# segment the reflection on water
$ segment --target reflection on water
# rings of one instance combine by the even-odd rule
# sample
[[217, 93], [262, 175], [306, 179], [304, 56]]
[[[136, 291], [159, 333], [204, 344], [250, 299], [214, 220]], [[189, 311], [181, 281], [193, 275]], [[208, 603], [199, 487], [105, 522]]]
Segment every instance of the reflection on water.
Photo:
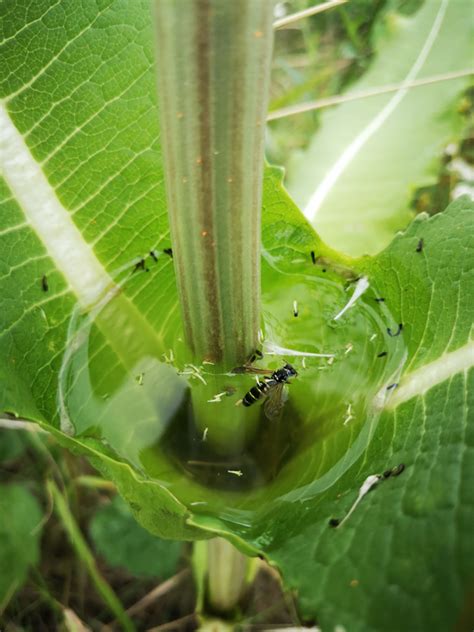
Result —
[[[403, 337], [392, 338], [387, 335], [387, 324], [392, 322], [387, 306], [377, 303], [370, 288], [337, 322], [333, 319], [347, 301], [352, 288], [343, 283], [303, 275], [282, 275], [279, 283], [268, 284], [264, 295], [262, 332], [272, 353], [254, 362], [259, 367], [274, 370], [289, 361], [299, 373], [285, 389], [288, 398], [278, 419], [266, 419], [260, 401], [248, 408], [236, 404], [255, 383], [255, 374], [230, 374], [228, 369], [204, 363], [196, 365], [188, 356], [177, 325], [156, 335], [120, 292], [115, 293], [89, 313], [76, 312], [70, 322], [68, 348], [60, 374], [59, 397], [62, 429], [86, 441], [99, 440], [113, 454], [129, 463], [141, 475], [161, 483], [196, 512], [208, 512], [238, 522], [272, 501], [304, 501], [327, 489], [355, 462], [367, 445], [377, 422], [377, 412], [370, 404], [383, 382], [399, 368], [403, 357]], [[318, 352], [329, 357], [317, 357]]]

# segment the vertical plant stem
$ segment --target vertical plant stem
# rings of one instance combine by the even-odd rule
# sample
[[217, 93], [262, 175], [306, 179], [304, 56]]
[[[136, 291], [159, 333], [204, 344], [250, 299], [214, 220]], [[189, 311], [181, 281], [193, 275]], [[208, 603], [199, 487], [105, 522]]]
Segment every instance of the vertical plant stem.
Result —
[[157, 66], [162, 140], [173, 253], [185, 333], [192, 351], [199, 358], [231, 365], [243, 361], [256, 348], [260, 317], [260, 215], [263, 168], [263, 145], [273, 37], [272, 23], [274, 0], [156, 0], [155, 5], [155, 20], [157, 36]]
[[60, 491], [56, 484], [51, 480], [47, 484], [47, 489], [54, 501], [54, 507], [56, 512], [79, 559], [83, 562], [92, 581], [96, 589], [110, 610], [114, 615], [124, 630], [131, 632], [135, 629], [132, 622], [126, 613], [120, 601], [112, 589], [100, 573], [96, 565], [95, 560], [71, 512], [66, 499]]
[[208, 572], [207, 596], [209, 605], [215, 613], [227, 613], [234, 609], [243, 595], [249, 570], [250, 559], [242, 554], [231, 544], [223, 538], [214, 538], [208, 542], [207, 558]]

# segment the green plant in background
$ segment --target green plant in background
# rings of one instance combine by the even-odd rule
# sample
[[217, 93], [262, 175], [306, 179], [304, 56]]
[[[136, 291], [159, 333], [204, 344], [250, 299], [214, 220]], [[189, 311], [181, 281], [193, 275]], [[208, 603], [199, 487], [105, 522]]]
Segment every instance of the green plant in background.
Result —
[[[470, 620], [467, 595], [471, 581], [472, 466], [468, 419], [473, 352], [469, 303], [472, 286], [472, 204], [463, 197], [433, 219], [421, 215], [380, 254], [351, 260], [324, 245], [283, 189], [279, 170], [265, 167], [261, 225], [261, 300], [258, 296], [259, 164], [270, 44], [271, 3], [210, 3], [196, 2], [181, 21], [178, 11], [189, 3], [159, 2], [157, 46], [163, 142], [159, 137], [155, 98], [154, 35], [149, 3], [105, 2], [11, 3], [3, 17], [2, 144], [4, 171], [1, 221], [2, 307], [0, 407], [7, 414], [35, 421], [62, 445], [85, 456], [107, 481], [112, 481], [142, 526], [155, 535], [176, 540], [203, 540], [219, 535], [248, 555], [262, 555], [280, 569], [287, 588], [297, 592], [300, 616], [317, 620], [323, 630], [342, 626], [349, 630], [446, 629]], [[298, 370], [280, 419], [266, 420], [261, 407], [234, 406], [253, 384], [248, 374], [228, 375], [234, 364], [243, 364], [256, 343], [266, 353], [261, 365], [273, 371], [289, 360]], [[74, 486], [64, 490], [49, 481], [49, 501], [86, 572], [111, 613], [127, 628], [131, 618], [99, 571], [69, 507], [78, 503]], [[465, 3], [428, 1], [406, 21], [408, 33], [426, 47], [426, 31], [440, 38], [455, 14], [459, 26]], [[43, 526], [39, 512], [31, 510], [24, 529], [37, 534], [0, 596], [3, 609], [37, 558], [37, 542]], [[211, 574], [206, 601], [217, 609], [213, 558], [223, 542], [217, 539], [214, 550], [196, 546], [195, 564], [199, 607], [205, 608], [206, 564]], [[342, 189], [344, 214], [356, 213], [369, 227], [358, 242], [383, 245], [390, 222], [380, 232], [358, 206], [354, 188]], [[97, 514], [91, 533], [96, 546], [114, 565], [130, 565], [137, 575], [144, 567], [105, 549]], [[18, 506], [36, 503], [30, 492], [9, 486], [3, 498]], [[54, 468], [40, 439], [34, 447], [49, 464], [46, 478], [70, 476], [66, 463]], [[5, 525], [5, 559], [16, 549], [13, 520]], [[239, 556], [223, 546], [242, 578], [253, 576]], [[130, 519], [117, 501], [107, 509], [107, 521]], [[349, 253], [353, 235], [343, 229], [338, 215], [340, 248]], [[357, 23], [343, 13], [350, 42], [358, 46]], [[65, 618], [64, 608], [38, 583], [46, 601]], [[388, 215], [401, 222], [400, 206], [383, 203]], [[158, 565], [156, 575], [165, 578], [177, 561]], [[238, 582], [226, 580], [223, 599], [236, 589]], [[13, 463], [22, 448], [4, 448]], [[370, 121], [374, 114], [366, 104], [360, 115]], [[160, 142], [166, 149], [163, 169]], [[169, 203], [165, 203], [164, 172]]]

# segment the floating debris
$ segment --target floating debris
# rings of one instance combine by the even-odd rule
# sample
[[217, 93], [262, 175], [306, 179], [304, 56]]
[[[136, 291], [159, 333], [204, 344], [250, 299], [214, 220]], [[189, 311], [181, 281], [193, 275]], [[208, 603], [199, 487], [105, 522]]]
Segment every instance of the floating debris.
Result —
[[276, 343], [268, 341], [264, 345], [264, 352], [268, 355], [297, 356], [313, 357], [334, 358], [335, 354], [314, 353], [309, 351], [301, 351], [293, 349], [281, 347]]
[[217, 394], [213, 396], [213, 398], [209, 400], [206, 401], [209, 403], [216, 403], [221, 402], [222, 397], [227, 396], [228, 396], [227, 390]]
[[350, 402], [346, 411], [346, 415], [344, 420], [343, 425], [345, 425], [354, 418], [354, 415], [352, 413], [352, 405]]
[[361, 487], [357, 498], [348, 512], [345, 517], [341, 520], [332, 518], [329, 522], [330, 526], [337, 528], [341, 527], [349, 518], [365, 495], [375, 487], [379, 483], [383, 476], [377, 475], [372, 475], [367, 477]]
[[360, 297], [369, 287], [369, 282], [367, 277], [363, 277], [358, 280], [354, 290], [353, 294], [350, 299], [340, 312], [335, 316], [333, 320], [337, 321], [347, 310], [351, 308]]
[[183, 370], [179, 371], [178, 370], [178, 375], [188, 375], [195, 378], [200, 380], [204, 385], [207, 385], [207, 381], [204, 378], [201, 373], [201, 369], [192, 364], [186, 364]]
[[240, 470], [227, 470], [228, 473], [239, 477], [243, 476], [243, 472]]
[[174, 363], [174, 353], [172, 349], [170, 349], [168, 354], [164, 353], [163, 356], [162, 356], [165, 362], [165, 363], [170, 364]]

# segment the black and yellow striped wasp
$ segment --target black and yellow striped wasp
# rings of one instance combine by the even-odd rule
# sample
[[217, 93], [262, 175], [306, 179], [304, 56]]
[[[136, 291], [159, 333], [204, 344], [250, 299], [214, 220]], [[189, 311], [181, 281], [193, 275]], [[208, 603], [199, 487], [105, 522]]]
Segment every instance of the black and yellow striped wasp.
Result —
[[286, 363], [283, 367], [274, 371], [255, 367], [247, 365], [233, 369], [232, 373], [251, 373], [263, 376], [261, 380], [257, 381], [257, 384], [250, 389], [238, 403], [248, 407], [265, 397], [264, 408], [265, 415], [268, 419], [273, 420], [279, 416], [286, 400], [284, 396], [284, 388], [291, 378], [297, 376], [297, 372], [292, 365]]

